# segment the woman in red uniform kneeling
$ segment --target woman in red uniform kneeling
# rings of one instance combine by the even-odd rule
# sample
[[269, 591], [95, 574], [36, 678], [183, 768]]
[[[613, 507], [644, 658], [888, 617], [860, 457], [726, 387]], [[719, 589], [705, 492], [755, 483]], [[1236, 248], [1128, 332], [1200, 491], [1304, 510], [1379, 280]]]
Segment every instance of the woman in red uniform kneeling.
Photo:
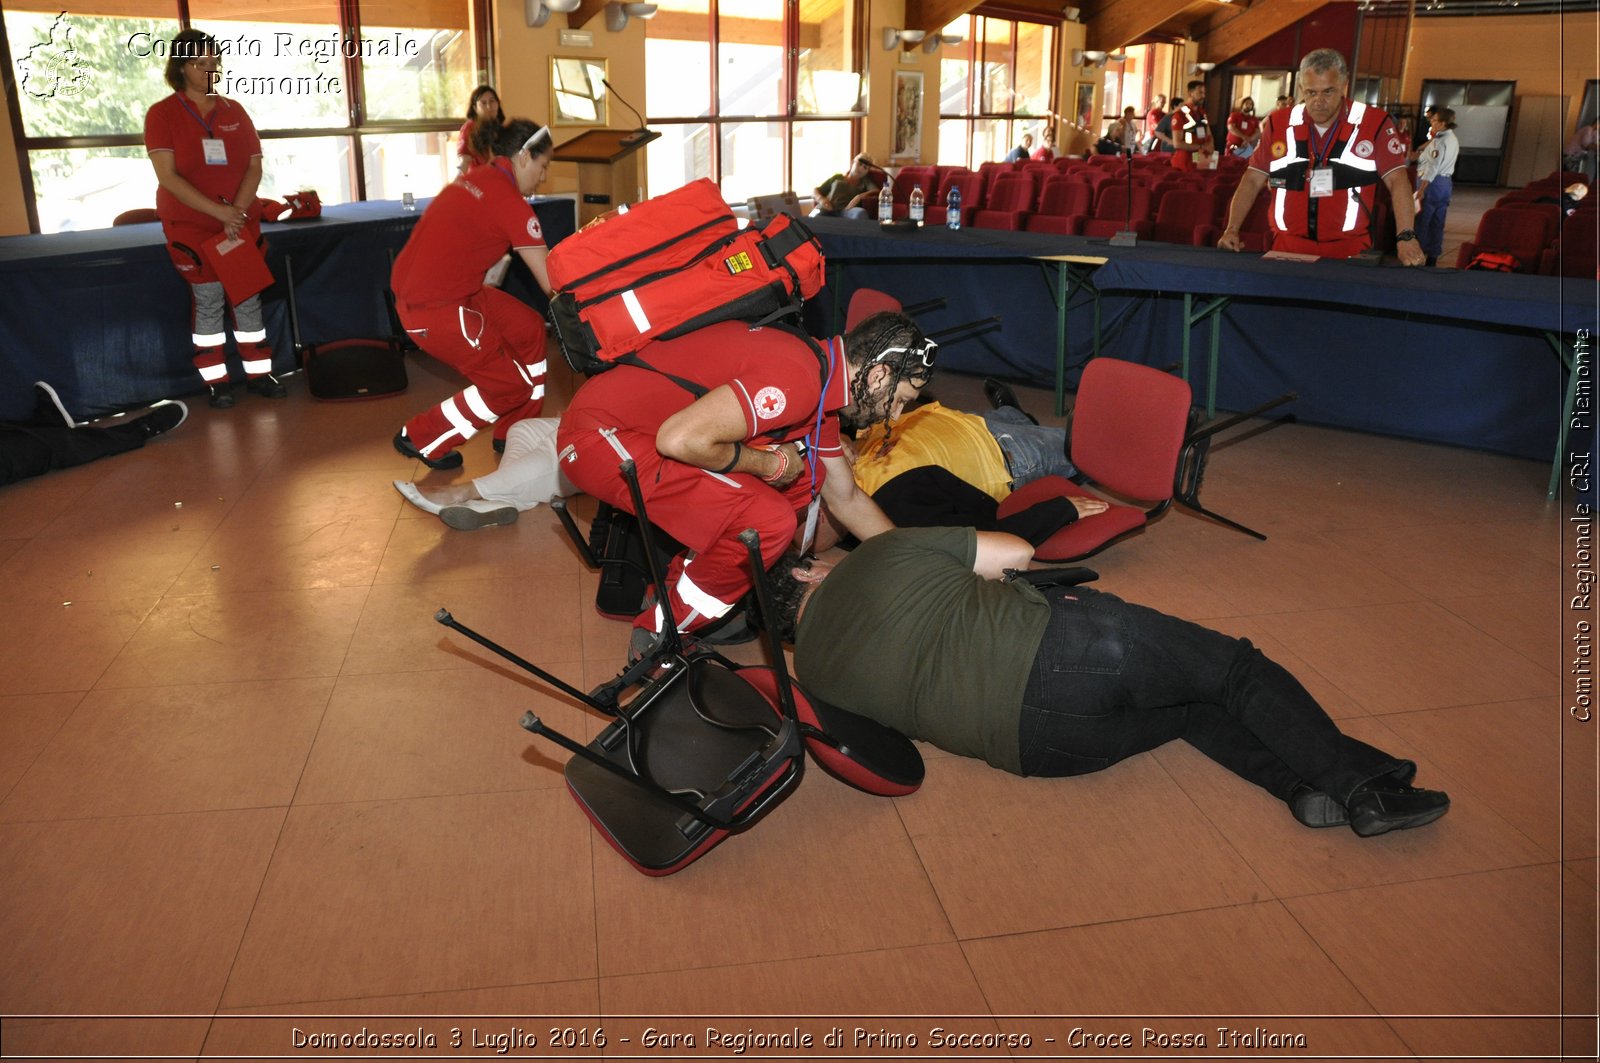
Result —
[[[149, 108], [145, 121], [145, 145], [158, 179], [157, 206], [172, 263], [191, 286], [193, 362], [209, 390], [211, 406], [224, 409], [234, 404], [225, 357], [224, 316], [229, 304], [221, 281], [202, 254], [202, 246], [220, 234], [258, 243], [260, 209], [255, 195], [262, 176], [262, 149], [255, 129], [243, 106], [214, 92], [220, 69], [219, 48], [214, 38], [200, 30], [186, 28], [171, 41], [164, 77], [175, 93]], [[285, 398], [285, 386], [271, 375], [272, 351], [266, 340], [259, 293], [232, 306], [234, 334], [251, 391], [269, 398]]]
[[527, 119], [517, 119], [500, 128], [479, 125], [476, 148], [492, 161], [472, 168], [439, 193], [427, 209], [395, 263], [391, 284], [406, 333], [426, 352], [456, 369], [472, 381], [469, 387], [410, 419], [394, 438], [395, 449], [437, 470], [460, 467], [463, 459], [455, 448], [491, 424], [500, 447], [511, 424], [540, 414], [544, 400], [546, 366], [544, 321], [532, 308], [488, 283], [485, 276], [511, 249], [521, 257], [546, 295], [550, 290], [542, 230], [527, 200], [546, 176], [553, 149], [548, 130]]

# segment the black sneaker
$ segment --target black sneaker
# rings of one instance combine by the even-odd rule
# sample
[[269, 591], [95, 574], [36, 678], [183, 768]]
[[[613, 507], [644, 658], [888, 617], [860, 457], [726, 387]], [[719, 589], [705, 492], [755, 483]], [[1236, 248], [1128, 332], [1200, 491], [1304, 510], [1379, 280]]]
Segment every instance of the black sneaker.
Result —
[[177, 427], [186, 420], [188, 413], [187, 405], [178, 400], [162, 400], [151, 405], [146, 413], [133, 422], [139, 426], [147, 438], [152, 438], [166, 433]]
[[1344, 825], [1350, 822], [1349, 813], [1333, 797], [1313, 787], [1308, 783], [1300, 782], [1286, 800], [1295, 819], [1303, 825], [1312, 828], [1324, 828]]
[[210, 385], [209, 389], [208, 406], [217, 409], [229, 409], [235, 405], [235, 399], [229, 384]]
[[424, 455], [413, 445], [402, 430], [393, 437], [393, 446], [401, 455], [420, 461], [431, 469], [444, 470], [460, 468], [463, 464], [463, 456], [457, 451], [451, 451], [437, 458], [431, 458]]
[[38, 381], [33, 384], [35, 395], [35, 409], [28, 423], [42, 425], [55, 425], [58, 421], [68, 427], [80, 427], [87, 422], [76, 422], [66, 408], [59, 395], [51, 385], [44, 381]]
[[1361, 787], [1354, 792], [1347, 806], [1352, 830], [1361, 837], [1370, 837], [1394, 830], [1418, 827], [1442, 817], [1449, 810], [1450, 800], [1446, 793], [1391, 783], [1378, 783]]
[[720, 621], [716, 624], [700, 629], [697, 634], [700, 642], [712, 646], [745, 644], [754, 640], [761, 634], [749, 621], [747, 612], [741, 610]]
[[249, 391], [259, 396], [270, 399], [283, 399], [287, 397], [287, 387], [274, 376], [269, 373], [261, 376], [250, 378], [246, 385]]

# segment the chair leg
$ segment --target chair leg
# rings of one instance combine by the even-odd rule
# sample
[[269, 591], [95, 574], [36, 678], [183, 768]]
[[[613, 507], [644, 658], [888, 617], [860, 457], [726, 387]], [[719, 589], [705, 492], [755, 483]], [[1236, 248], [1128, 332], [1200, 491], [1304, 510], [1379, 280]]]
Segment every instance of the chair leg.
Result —
[[1201, 505], [1197, 499], [1185, 498], [1177, 498], [1178, 502], [1188, 508], [1227, 526], [1251, 536], [1261, 541], [1266, 541], [1267, 536], [1261, 533], [1217, 513]]

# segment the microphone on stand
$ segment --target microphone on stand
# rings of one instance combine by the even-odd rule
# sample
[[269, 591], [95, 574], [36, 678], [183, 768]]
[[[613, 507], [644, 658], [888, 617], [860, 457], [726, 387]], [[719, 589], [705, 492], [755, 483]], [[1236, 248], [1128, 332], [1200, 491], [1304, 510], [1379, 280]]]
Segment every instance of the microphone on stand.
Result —
[[607, 78], [602, 78], [601, 82], [611, 96], [621, 103], [639, 119], [639, 125], [635, 131], [622, 138], [624, 143], [631, 143], [643, 138], [648, 132], [646, 123], [641, 113], [618, 94]]
[[1133, 185], [1132, 170], [1133, 148], [1125, 145], [1122, 152], [1125, 157], [1126, 178], [1125, 227], [1123, 231], [1113, 235], [1110, 241], [1111, 246], [1128, 247], [1137, 245], [1137, 235], [1132, 226], [1131, 210]]

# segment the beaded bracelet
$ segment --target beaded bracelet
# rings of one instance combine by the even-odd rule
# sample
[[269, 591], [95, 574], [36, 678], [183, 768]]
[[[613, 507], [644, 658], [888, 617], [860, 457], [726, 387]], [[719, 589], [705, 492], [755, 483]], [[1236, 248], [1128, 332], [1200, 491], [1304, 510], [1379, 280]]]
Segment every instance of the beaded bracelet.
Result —
[[786, 474], [789, 466], [789, 459], [787, 454], [780, 445], [769, 449], [779, 457], [781, 463], [774, 475], [762, 477], [763, 481], [769, 484], [776, 484], [782, 480]]

